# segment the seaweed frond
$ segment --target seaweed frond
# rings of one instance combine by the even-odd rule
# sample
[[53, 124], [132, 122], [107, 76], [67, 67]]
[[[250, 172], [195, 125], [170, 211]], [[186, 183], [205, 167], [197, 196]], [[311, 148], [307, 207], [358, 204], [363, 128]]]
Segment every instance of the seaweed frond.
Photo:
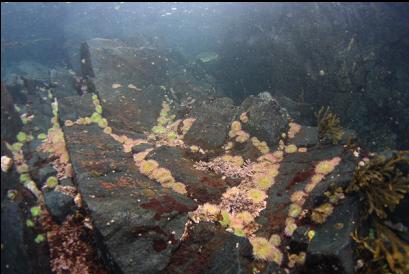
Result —
[[369, 214], [375, 213], [378, 217], [382, 219], [387, 217], [387, 213], [385, 210], [393, 211], [395, 208], [409, 191], [409, 151], [397, 152], [392, 157], [378, 156], [372, 159], [363, 166], [358, 166], [353, 179], [347, 191], [360, 191], [366, 196], [366, 200], [369, 206], [368, 211]]
[[375, 220], [373, 230], [371, 230], [367, 237], [360, 238], [357, 231], [351, 236], [357, 243], [361, 250], [367, 250], [372, 258], [371, 263], [366, 266], [365, 273], [390, 273], [391, 270], [393, 273], [402, 274], [409, 272], [409, 245], [398, 237], [389, 227]]
[[331, 112], [329, 107], [325, 108], [326, 107], [322, 107], [315, 115], [317, 119], [318, 131], [319, 138], [320, 142], [324, 143], [329, 141], [333, 144], [338, 144], [344, 135], [344, 131], [341, 125], [340, 119], [338, 116]]

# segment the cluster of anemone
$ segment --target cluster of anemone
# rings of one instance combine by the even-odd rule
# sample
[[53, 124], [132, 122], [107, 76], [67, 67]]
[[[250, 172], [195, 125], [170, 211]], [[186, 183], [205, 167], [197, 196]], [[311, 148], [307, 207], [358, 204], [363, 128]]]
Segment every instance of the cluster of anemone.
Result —
[[125, 135], [119, 135], [111, 133], [110, 136], [115, 140], [123, 145], [123, 150], [126, 154], [127, 153], [131, 152], [133, 147], [142, 144], [146, 143], [148, 142], [144, 139], [134, 139], [130, 138]]
[[74, 124], [81, 125], [88, 125], [94, 123], [96, 123], [99, 127], [103, 129], [103, 132], [107, 134], [111, 134], [112, 132], [112, 128], [108, 126], [108, 122], [107, 119], [103, 118], [102, 114], [103, 110], [97, 95], [93, 93], [92, 98], [92, 99], [95, 109], [94, 107], [94, 112], [88, 117], [81, 117], [76, 120], [76, 121], [67, 120], [63, 123], [66, 127], [70, 127], [74, 125]]
[[[302, 208], [303, 205], [310, 192], [322, 181], [327, 174], [331, 173], [340, 162], [341, 158], [335, 156], [333, 159], [320, 161], [315, 167], [314, 172], [315, 172], [303, 190], [296, 191], [290, 196], [291, 203], [288, 210], [288, 217], [286, 222], [285, 233], [287, 236], [291, 236], [297, 227], [296, 223], [296, 219], [302, 216], [303, 209]], [[312, 213], [311, 217], [314, 222], [322, 224], [332, 212], [333, 208], [332, 204], [328, 203], [316, 209]]]
[[233, 121], [229, 132], [229, 137], [239, 143], [245, 143], [250, 137], [250, 135], [246, 132], [242, 130], [241, 123], [238, 121]]
[[320, 206], [314, 209], [313, 210], [311, 216], [311, 220], [315, 223], [319, 224], [323, 224], [332, 213], [333, 213], [334, 207], [331, 203], [325, 203]]
[[139, 169], [140, 173], [161, 184], [165, 188], [169, 188], [180, 194], [187, 194], [186, 188], [184, 184], [179, 182], [176, 182], [170, 171], [166, 168], [160, 167], [158, 162], [154, 160], [142, 160], [139, 164]]
[[247, 123], [249, 119], [247, 113], [248, 112], [245, 112], [241, 113], [241, 114], [239, 118], [242, 123]]
[[265, 141], [261, 141], [256, 137], [252, 137], [251, 140], [252, 144], [263, 154], [269, 153], [270, 149]]
[[297, 265], [303, 265], [305, 263], [306, 257], [306, 252], [301, 252], [298, 254], [290, 254], [288, 257], [289, 261], [288, 263], [288, 267], [291, 268], [295, 267]]
[[281, 251], [268, 240], [266, 238], [260, 237], [255, 237], [249, 240], [252, 245], [253, 249], [253, 256], [254, 256], [256, 260], [260, 260], [264, 261], [273, 262], [278, 263], [276, 264], [281, 265], [283, 257], [283, 255]]
[[290, 139], [294, 138], [297, 133], [301, 130], [301, 125], [297, 124], [297, 123], [292, 122], [290, 123], [289, 124], [288, 138]]
[[182, 121], [182, 135], [184, 135], [188, 132], [195, 121], [197, 119], [193, 118], [187, 118]]

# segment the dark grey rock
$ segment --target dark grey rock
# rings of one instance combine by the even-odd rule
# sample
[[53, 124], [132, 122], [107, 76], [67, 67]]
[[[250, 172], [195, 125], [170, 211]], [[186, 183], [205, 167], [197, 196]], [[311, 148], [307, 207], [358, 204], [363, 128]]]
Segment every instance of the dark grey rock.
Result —
[[[312, 272], [315, 268], [318, 272], [319, 265], [314, 266], [309, 262], [314, 262], [318, 256], [320, 261], [326, 262], [326, 258], [332, 261], [333, 267], [337, 267], [339, 272], [340, 268], [346, 273], [354, 273], [354, 255], [353, 248], [354, 242], [351, 237], [359, 223], [359, 202], [357, 196], [351, 196], [343, 200], [341, 204], [337, 206], [333, 213], [323, 225], [319, 225], [315, 227], [315, 236], [308, 247], [306, 265]], [[336, 224], [341, 224], [344, 226], [338, 230]]]
[[288, 123], [289, 115], [278, 103], [275, 99], [263, 99], [259, 97], [249, 96], [240, 106], [240, 110], [238, 115], [246, 111], [249, 119], [248, 123], [242, 125], [244, 130], [252, 136], [256, 136], [259, 140], [268, 142], [267, 143], [270, 147], [274, 147], [277, 145], [282, 133], [286, 133], [288, 128]]
[[228, 135], [228, 132], [235, 113], [235, 108], [232, 104], [232, 100], [225, 98], [221, 98], [213, 101], [205, 101], [197, 105], [191, 113], [189, 113], [189, 117], [197, 118], [184, 138], [186, 144], [193, 145], [197, 145], [204, 149], [211, 150], [220, 150], [224, 143]]
[[48, 177], [55, 176], [57, 175], [57, 170], [56, 170], [50, 165], [46, 165], [46, 166], [39, 169], [38, 172], [38, 177], [37, 175], [38, 182], [40, 185], [44, 185], [45, 184]]
[[298, 147], [302, 146], [303, 147], [309, 147], [318, 144], [318, 128], [314, 127], [306, 126], [302, 126], [301, 129], [290, 142]]
[[56, 191], [52, 190], [54, 191], [46, 191], [44, 194], [45, 203], [49, 211], [52, 216], [58, 223], [62, 223], [65, 219], [67, 215], [73, 213], [74, 207], [75, 209], [75, 204], [73, 198], [63, 193]]

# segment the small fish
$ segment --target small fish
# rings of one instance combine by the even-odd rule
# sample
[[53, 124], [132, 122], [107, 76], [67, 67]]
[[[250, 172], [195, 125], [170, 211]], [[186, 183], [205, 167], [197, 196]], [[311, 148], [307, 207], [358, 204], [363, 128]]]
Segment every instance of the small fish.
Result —
[[142, 89], [138, 88], [134, 85], [133, 84], [129, 84], [128, 87], [129, 89], [133, 89], [137, 91], [142, 91]]
[[117, 83], [113, 83], [115, 84], [112, 84], [112, 88], [115, 89], [122, 87], [122, 85]]

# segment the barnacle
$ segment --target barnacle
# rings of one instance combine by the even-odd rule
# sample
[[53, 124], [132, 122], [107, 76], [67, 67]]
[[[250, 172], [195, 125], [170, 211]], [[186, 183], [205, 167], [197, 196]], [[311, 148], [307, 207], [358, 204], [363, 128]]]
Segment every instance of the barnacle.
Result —
[[318, 134], [320, 142], [324, 142], [330, 141], [334, 144], [336, 144], [341, 140], [344, 133], [343, 129], [340, 123], [340, 118], [336, 115], [331, 112], [329, 108], [322, 107], [316, 114], [317, 120], [318, 130]]
[[369, 207], [368, 212], [370, 215], [373, 211], [380, 218], [386, 218], [387, 216], [386, 208], [392, 212], [404, 197], [405, 193], [409, 193], [409, 151], [398, 152], [388, 159], [384, 156], [377, 156], [368, 162], [363, 166], [358, 166], [353, 179], [346, 192], [357, 191], [361, 191], [365, 196]]

